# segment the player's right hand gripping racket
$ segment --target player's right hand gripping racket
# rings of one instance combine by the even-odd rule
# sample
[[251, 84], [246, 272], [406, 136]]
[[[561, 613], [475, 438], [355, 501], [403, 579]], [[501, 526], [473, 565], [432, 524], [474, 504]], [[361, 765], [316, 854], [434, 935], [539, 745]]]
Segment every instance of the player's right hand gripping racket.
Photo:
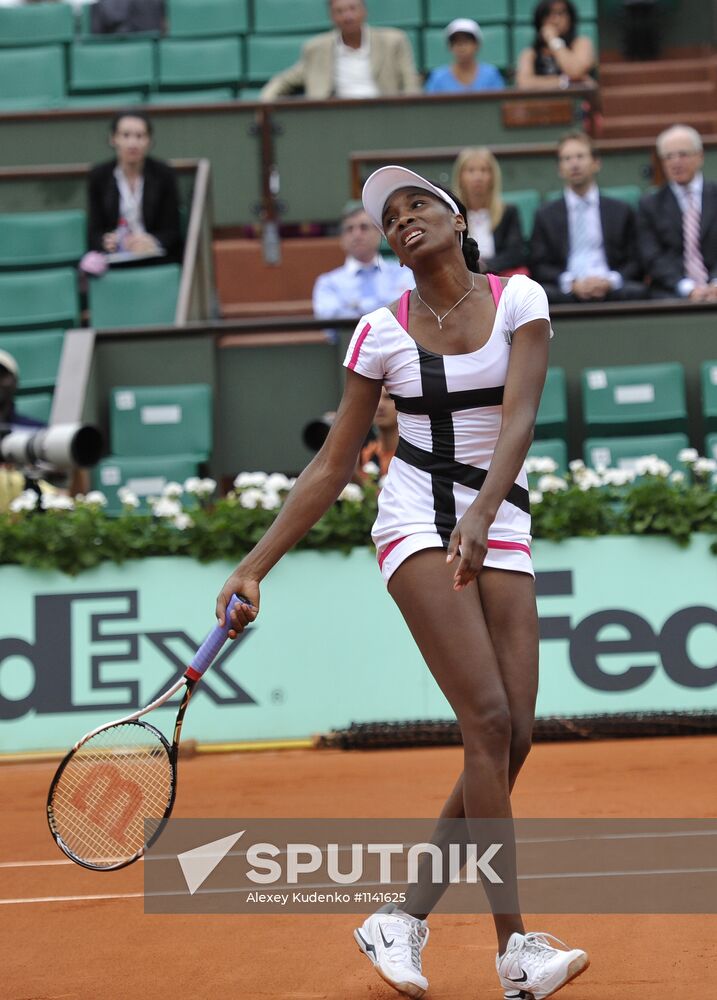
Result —
[[[160, 834], [170, 816], [176, 795], [179, 740], [185, 712], [194, 689], [228, 638], [230, 612], [237, 603], [250, 603], [233, 595], [226, 610], [224, 626], [216, 626], [201, 645], [184, 675], [155, 701], [133, 714], [93, 730], [80, 739], [61, 762], [50, 786], [47, 804], [47, 813], [50, 830], [60, 849], [73, 861], [87, 868], [103, 871], [120, 869], [139, 859]], [[140, 718], [168, 701], [185, 683], [185, 689], [176, 718], [171, 746], [160, 731]], [[145, 819], [158, 819], [157, 827], [145, 843]]]

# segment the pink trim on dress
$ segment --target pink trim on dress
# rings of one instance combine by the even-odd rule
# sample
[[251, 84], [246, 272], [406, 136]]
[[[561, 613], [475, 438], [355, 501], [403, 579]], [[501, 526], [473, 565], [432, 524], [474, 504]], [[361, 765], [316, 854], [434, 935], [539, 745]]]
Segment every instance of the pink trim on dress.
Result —
[[397, 321], [407, 333], [408, 331], [408, 318], [410, 294], [411, 290], [409, 289], [402, 294], [400, 298], [397, 313]]
[[350, 370], [354, 370], [359, 358], [361, 348], [371, 328], [370, 324], [368, 322], [361, 332], [356, 342], [348, 367]]
[[400, 543], [404, 541], [407, 536], [404, 536], [389, 543], [380, 550], [377, 554], [379, 568], [382, 568], [384, 562], [387, 557]]
[[503, 286], [499, 277], [493, 274], [486, 274], [486, 275], [496, 308], [498, 307], [503, 290]]
[[517, 550], [525, 552], [530, 558], [531, 554], [531, 551], [529, 547], [522, 543], [488, 539], [487, 547], [490, 548], [504, 550]]

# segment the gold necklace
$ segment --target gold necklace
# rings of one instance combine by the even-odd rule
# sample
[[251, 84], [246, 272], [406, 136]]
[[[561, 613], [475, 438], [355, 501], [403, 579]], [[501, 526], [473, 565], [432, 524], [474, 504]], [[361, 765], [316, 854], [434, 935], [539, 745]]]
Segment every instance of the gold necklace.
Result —
[[416, 288], [416, 292], [419, 299], [433, 315], [437, 321], [439, 326], [439, 330], [442, 330], [442, 324], [446, 317], [459, 305], [463, 302], [474, 289], [475, 285], [475, 275], [473, 272], [471, 286], [465, 294], [456, 302], [451, 306], [447, 312], [440, 316], [425, 302]]

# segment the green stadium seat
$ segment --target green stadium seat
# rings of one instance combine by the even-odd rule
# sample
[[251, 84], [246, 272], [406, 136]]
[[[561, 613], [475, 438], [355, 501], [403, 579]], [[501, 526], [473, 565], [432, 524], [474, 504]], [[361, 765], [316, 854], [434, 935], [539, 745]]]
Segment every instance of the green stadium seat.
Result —
[[386, 26], [400, 28], [412, 27], [419, 28], [423, 26], [422, 5], [420, 0], [367, 0], [368, 23], [377, 26]]
[[708, 434], [705, 440], [705, 456], [717, 460], [717, 433]]
[[666, 461], [674, 468], [679, 469], [683, 468], [677, 457], [680, 451], [690, 445], [686, 434], [678, 433], [666, 435], [653, 435], [619, 438], [610, 437], [602, 438], [590, 438], [584, 441], [584, 461], [590, 468], [611, 467], [631, 469], [638, 458], [653, 455]]
[[189, 104], [206, 103], [217, 103], [235, 100], [234, 89], [226, 86], [226, 88], [209, 88], [201, 90], [153, 92], [149, 97], [149, 103], [154, 104], [164, 104], [185, 103]]
[[[523, 23], [526, 22], [532, 24], [533, 16], [533, 12], [537, 4], [537, 0], [513, 0], [513, 17], [515, 21]], [[581, 28], [583, 19], [597, 19], [598, 14], [597, 7], [597, 0], [573, 0], [578, 16], [578, 24]], [[619, 0], [620, 6], [622, 6], [622, 0]]]
[[643, 193], [639, 185], [629, 185], [620, 185], [604, 187], [600, 188], [601, 193], [606, 196], [625, 202], [636, 210]]
[[0, 274], [0, 329], [13, 330], [24, 328], [56, 327], [60, 325], [75, 326], [78, 321], [77, 273], [71, 267]]
[[78, 262], [86, 250], [86, 213], [80, 210], [49, 212], [15, 213], [0, 215], [0, 268], [47, 266]]
[[[528, 458], [551, 458], [556, 464], [555, 474], [563, 476], [567, 474], [568, 468], [568, 454], [566, 442], [561, 439], [547, 439], [543, 440], [536, 440], [531, 445], [528, 454]], [[530, 474], [531, 484], [537, 474]]]
[[540, 196], [538, 192], [533, 190], [519, 190], [515, 191], [503, 191], [503, 199], [506, 204], [510, 204], [516, 206], [520, 219], [521, 229], [524, 237], [528, 239], [532, 233], [534, 217], [540, 203]]
[[306, 32], [313, 33], [331, 29], [332, 25], [326, 0], [268, 0], [258, 0], [254, 5], [254, 31], [259, 34], [284, 34], [292, 32]]
[[212, 405], [211, 386], [204, 384], [117, 387], [112, 390], [110, 404], [110, 430], [111, 448], [113, 456], [164, 456], [177, 455], [192, 456], [195, 462], [203, 461], [208, 457], [212, 446]]
[[[522, 50], [532, 46], [534, 37], [534, 30], [531, 24], [514, 24], [512, 31], [512, 42], [513, 62], [515, 65]], [[585, 21], [581, 20], [579, 24], [579, 34], [589, 37], [593, 43], [596, 51], [599, 49], [599, 38], [597, 21]]]
[[[511, 21], [508, 0], [471, 0], [470, 4], [463, 0], [428, 0], [428, 9], [427, 24], [445, 27], [452, 20], [459, 17], [470, 17], [479, 22], [482, 28], [485, 24], [507, 22]], [[493, 61], [486, 56], [486, 61]]]
[[10, 49], [3, 51], [0, 60], [0, 109], [21, 109], [23, 104], [27, 107], [57, 107], [63, 102], [65, 95], [65, 82], [64, 51], [61, 45]]
[[70, 67], [70, 89], [74, 92], [90, 91], [103, 93], [141, 88], [148, 89], [154, 85], [155, 77], [153, 42], [148, 40], [128, 41], [76, 42], [71, 48]]
[[14, 7], [0, 7], [0, 46], [32, 46], [56, 43], [70, 43], [74, 34], [74, 15], [69, 3], [46, 2]]
[[195, 39], [163, 39], [158, 43], [159, 66], [159, 87], [191, 87], [228, 84], [238, 85], [242, 75], [241, 43], [238, 37]]
[[168, 34], [173, 37], [201, 37], [244, 34], [248, 31], [248, 21], [247, 0], [167, 0]]
[[112, 268], [101, 278], [89, 281], [89, 301], [91, 322], [95, 328], [130, 327], [161, 324], [170, 324], [174, 322], [181, 272], [179, 265], [167, 264], [144, 267]]
[[144, 91], [123, 91], [119, 93], [85, 93], [78, 95], [68, 95], [62, 105], [69, 108], [84, 108], [105, 107], [113, 109], [123, 109], [130, 105], [142, 103], [147, 99]]
[[25, 394], [17, 398], [16, 407], [18, 413], [23, 416], [44, 423], [49, 422], [53, 398], [52, 392], [38, 392]]
[[[489, 25], [482, 28], [483, 36], [483, 42], [481, 50], [481, 59], [487, 63], [491, 63], [502, 69], [509, 67], [511, 62], [508, 44], [508, 28], [504, 25]], [[424, 55], [424, 69], [429, 71], [452, 61], [442, 28], [428, 28], [423, 31]]]
[[307, 35], [251, 35], [247, 41], [247, 65], [246, 80], [251, 83], [267, 81], [276, 74], [291, 66], [299, 59], [302, 47], [307, 40]]
[[22, 394], [29, 391], [44, 390], [54, 387], [59, 366], [64, 340], [64, 330], [50, 330], [8, 334], [0, 333], [0, 349], [9, 352], [18, 362], [20, 374], [18, 391]]
[[258, 86], [247, 86], [239, 89], [237, 97], [243, 101], [254, 102], [259, 101], [262, 87]]
[[122, 512], [122, 504], [117, 494], [120, 488], [125, 487], [132, 491], [141, 502], [138, 512], [148, 512], [149, 508], [146, 502], [147, 496], [159, 496], [168, 482], [178, 482], [182, 484], [187, 478], [197, 475], [198, 463], [195, 457], [186, 455], [170, 456], [131, 457], [111, 456], [101, 461], [92, 471], [92, 484], [94, 489], [102, 490], [108, 501], [105, 512], [113, 516]]
[[548, 370], [535, 425], [535, 439], [546, 439], [566, 436], [568, 420], [567, 411], [567, 395], [565, 371], [561, 368], [551, 366]]
[[584, 421], [589, 433], [617, 434], [664, 433], [686, 430], [687, 418], [683, 367], [677, 363], [665, 363], [585, 369], [582, 373], [582, 397]]
[[717, 360], [703, 362], [701, 366], [702, 410], [706, 430], [717, 431]]

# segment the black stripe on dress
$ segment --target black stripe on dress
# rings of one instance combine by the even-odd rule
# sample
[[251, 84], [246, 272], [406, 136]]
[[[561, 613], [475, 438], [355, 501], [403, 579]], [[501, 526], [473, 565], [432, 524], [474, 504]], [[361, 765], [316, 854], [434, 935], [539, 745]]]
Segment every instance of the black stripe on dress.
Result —
[[[430, 419], [433, 454], [451, 463], [455, 458], [455, 437], [452, 417], [446, 406], [448, 394], [447, 381], [444, 361], [442, 356], [427, 352], [417, 345], [421, 378], [423, 402]], [[444, 477], [436, 477], [431, 473], [432, 490], [434, 505], [436, 530], [446, 549], [457, 521], [456, 506], [452, 482]]]
[[[499, 386], [447, 392], [445, 396], [438, 396], [439, 406], [447, 412], [453, 412], [461, 410], [501, 405], [503, 400], [504, 386]], [[405, 397], [391, 394], [392, 398], [398, 411], [416, 415], [426, 415], [431, 413], [430, 402], [426, 400], [425, 394], [417, 397]]]

